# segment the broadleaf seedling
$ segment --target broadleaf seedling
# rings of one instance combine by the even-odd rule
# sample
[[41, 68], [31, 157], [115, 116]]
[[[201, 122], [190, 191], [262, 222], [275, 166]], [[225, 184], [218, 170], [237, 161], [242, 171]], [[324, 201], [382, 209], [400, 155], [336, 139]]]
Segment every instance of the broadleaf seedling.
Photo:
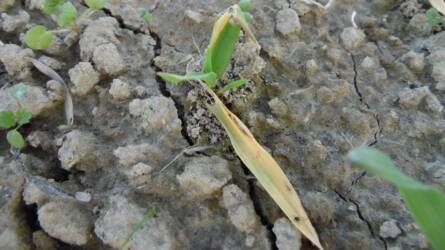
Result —
[[21, 107], [19, 100], [26, 94], [26, 85], [21, 83], [16, 85], [12, 87], [9, 93], [11, 97], [15, 99], [19, 105], [19, 108], [15, 112], [7, 110], [0, 112], [0, 129], [6, 130], [10, 129], [7, 133], [6, 138], [8, 142], [13, 148], [21, 150], [25, 145], [25, 141], [23, 137], [19, 131], [20, 127], [24, 125], [29, 123], [32, 117], [32, 113], [25, 108]]
[[51, 44], [53, 36], [53, 33], [47, 30], [47, 28], [41, 25], [36, 25], [26, 32], [25, 37], [25, 41], [28, 46], [29, 47], [35, 50], [41, 50], [46, 48]]
[[65, 1], [63, 0], [46, 0], [42, 2], [41, 8], [46, 14], [50, 15], [56, 12], [58, 8], [58, 6], [62, 4]]
[[428, 23], [434, 28], [441, 28], [445, 27], [445, 17], [439, 10], [434, 7], [432, 7], [426, 11], [425, 15]]
[[141, 7], [141, 8], [138, 9], [139, 13], [139, 14], [146, 22], [150, 22], [153, 18], [153, 15], [146, 9]]
[[58, 25], [63, 26], [65, 26], [71, 24], [77, 17], [77, 10], [74, 5], [70, 2], [67, 2], [63, 4], [60, 6], [59, 12], [60, 10], [60, 15], [58, 16], [57, 21]]
[[[223, 126], [229, 136], [232, 145], [237, 155], [286, 215], [294, 226], [302, 232], [313, 244], [322, 249], [318, 236], [295, 190], [283, 171], [267, 150], [259, 144], [243, 122], [225, 106], [213, 90], [218, 86], [218, 80], [222, 78], [231, 59], [235, 47], [243, 30], [246, 38], [255, 44], [259, 51], [259, 45], [249, 27], [247, 15], [245, 11], [250, 8], [250, 1], [243, 1], [230, 7], [216, 20], [209, 43], [204, 56], [204, 61], [201, 72], [189, 72], [184, 76], [161, 72], [157, 74], [164, 80], [175, 84], [179, 84], [186, 81], [196, 83], [205, 95], [205, 102], [208, 108]], [[230, 90], [243, 85], [246, 81], [242, 79], [223, 86], [219, 91]]]
[[45, 27], [41, 25], [35, 25], [25, 33], [25, 42], [27, 46], [35, 50], [42, 50], [47, 48], [51, 44], [54, 34], [65, 32], [73, 32], [80, 33], [80, 24], [86, 19], [96, 12], [96, 10], [104, 8], [105, 0], [85, 0], [84, 2], [89, 8], [80, 15], [78, 15], [77, 9], [71, 2], [63, 0], [44, 0], [41, 6], [42, 11], [50, 15], [56, 15], [56, 23], [63, 28], [54, 30], [49, 30]]

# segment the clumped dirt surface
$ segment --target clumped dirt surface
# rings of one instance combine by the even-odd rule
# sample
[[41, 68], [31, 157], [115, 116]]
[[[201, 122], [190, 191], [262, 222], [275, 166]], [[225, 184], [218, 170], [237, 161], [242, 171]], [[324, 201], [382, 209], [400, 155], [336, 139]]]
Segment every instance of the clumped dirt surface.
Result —
[[[9, 86], [22, 82], [30, 86], [22, 104], [35, 114], [32, 122], [20, 130], [27, 136], [28, 146], [17, 161], [10, 155], [4, 131], [0, 132], [0, 249], [118, 249], [148, 208], [156, 207], [156, 214], [134, 236], [127, 249], [316, 249], [284, 219], [284, 215], [232, 152], [229, 141], [221, 127], [205, 108], [198, 93], [191, 85], [171, 86], [155, 76], [158, 71], [181, 73], [199, 66], [216, 16], [237, 1], [205, 0], [109, 0], [104, 11], [99, 11], [83, 26], [81, 35], [61, 34], [46, 51], [31, 51], [22, 44], [23, 33], [33, 24], [56, 25], [38, 10], [39, 0], [13, 1], [0, 2], [0, 61], [0, 110], [15, 109], [17, 105], [8, 95]], [[442, 104], [445, 100], [445, 33], [427, 23], [424, 13], [429, 7], [425, 0], [338, 0], [326, 11], [300, 0], [254, 1], [252, 28], [262, 48], [259, 56], [241, 39], [224, 81], [243, 76], [251, 81], [244, 87], [222, 95], [226, 103], [249, 127], [258, 139], [278, 161], [300, 195], [325, 249], [429, 249], [427, 241], [414, 223], [397, 190], [388, 183], [350, 166], [344, 157], [349, 150], [360, 145], [370, 145], [388, 152], [404, 172], [422, 181], [445, 189], [445, 123]], [[62, 87], [39, 72], [30, 64], [29, 57], [40, 60], [59, 72], [72, 89], [74, 102], [74, 127], [65, 126]], [[158, 172], [187, 147], [213, 145], [202, 151], [188, 151], [163, 172]], [[147, 8], [155, 17], [149, 24], [145, 23], [136, 12], [139, 7]], [[351, 15], [355, 11], [356, 29], [351, 21]], [[79, 9], [85, 8], [80, 1], [73, 1]]]

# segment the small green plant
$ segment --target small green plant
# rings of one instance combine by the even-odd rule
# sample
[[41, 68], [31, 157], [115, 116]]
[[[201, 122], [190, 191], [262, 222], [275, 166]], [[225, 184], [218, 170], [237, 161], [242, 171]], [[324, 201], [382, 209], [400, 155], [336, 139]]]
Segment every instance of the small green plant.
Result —
[[153, 16], [149, 11], [144, 8], [143, 9], [142, 7], [138, 9], [140, 15], [146, 22], [150, 22], [153, 18]]
[[[200, 88], [206, 96], [204, 101], [208, 108], [223, 126], [229, 137], [234, 150], [241, 160], [282, 210], [292, 224], [318, 248], [323, 249], [316, 232], [299, 198], [298, 194], [283, 171], [267, 150], [260, 145], [244, 123], [224, 105], [216, 93], [231, 90], [245, 84], [246, 80], [237, 80], [231, 83], [218, 85], [229, 63], [236, 45], [239, 40], [241, 30], [243, 30], [246, 38], [255, 44], [259, 52], [259, 45], [249, 27], [248, 23], [252, 16], [247, 12], [251, 5], [250, 0], [242, 0], [239, 4], [235, 4], [222, 13], [215, 22], [209, 44], [204, 55], [204, 62], [200, 72], [187, 72], [185, 76], [167, 73], [157, 73], [161, 78], [174, 84], [179, 84], [186, 81], [197, 83], [196, 87]], [[219, 91], [215, 92], [218, 87]]]
[[89, 8], [80, 15], [78, 15], [77, 9], [71, 2], [63, 0], [44, 0], [41, 6], [42, 11], [49, 15], [55, 15], [57, 24], [62, 28], [54, 30], [48, 30], [45, 26], [39, 25], [34, 26], [25, 33], [25, 43], [31, 48], [35, 50], [41, 50], [46, 48], [51, 44], [54, 34], [58, 33], [74, 31], [75, 32], [80, 32], [80, 25], [82, 21], [94, 14], [96, 10], [104, 8], [105, 0], [85, 0], [84, 2]]
[[425, 185], [402, 173], [394, 164], [392, 160], [385, 154], [377, 149], [366, 147], [360, 147], [349, 152], [348, 157], [352, 164], [384, 179], [394, 184], [399, 190], [407, 206], [410, 210], [415, 220], [426, 235], [434, 249], [440, 250], [445, 249], [445, 239], [444, 235], [445, 225], [445, 194], [440, 191], [436, 188], [431, 186]]
[[[228, 9], [225, 13], [221, 15], [215, 23], [210, 43], [206, 51], [204, 58], [204, 63], [201, 72], [189, 72], [184, 76], [166, 73], [159, 73], [158, 75], [165, 80], [175, 84], [179, 84], [185, 81], [196, 80], [200, 80], [206, 83], [210, 88], [214, 89], [217, 85], [218, 79], [220, 79], [224, 73], [227, 67], [237, 42], [239, 38], [241, 29], [244, 30], [248, 38], [252, 40], [258, 45], [256, 40], [249, 28], [248, 23], [251, 19], [251, 15], [247, 12], [251, 7], [251, 2], [248, 0], [242, 0], [238, 5], [234, 5]], [[247, 83], [247, 80], [242, 79], [230, 83], [222, 87], [220, 91], [227, 91], [241, 86]]]
[[[8, 130], [6, 137], [9, 144], [15, 149], [19, 150], [25, 147], [25, 140], [21, 134], [18, 130], [24, 125], [30, 122], [32, 115], [26, 108], [20, 107], [14, 112], [12, 111], [4, 111], [0, 112], [0, 129]], [[17, 102], [20, 106], [19, 100], [25, 95], [26, 91], [26, 85], [22, 84], [18, 84], [11, 88], [10, 94]]]
[[120, 250], [124, 250], [131, 241], [135, 233], [140, 230], [145, 223], [156, 214], [156, 210], [153, 206], [152, 208], [149, 208], [144, 214], [142, 218], [138, 223], [134, 225], [131, 231], [122, 245], [119, 249]]
[[430, 8], [426, 13], [425, 15], [426, 15], [428, 23], [434, 28], [439, 28], [445, 26], [445, 18], [444, 16], [440, 14], [438, 10], [434, 8]]

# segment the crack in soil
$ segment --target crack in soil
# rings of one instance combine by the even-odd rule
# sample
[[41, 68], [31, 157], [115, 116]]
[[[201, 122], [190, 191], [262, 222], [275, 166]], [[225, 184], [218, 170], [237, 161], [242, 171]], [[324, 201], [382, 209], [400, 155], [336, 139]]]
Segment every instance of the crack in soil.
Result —
[[153, 31], [148, 29], [148, 34], [142, 30], [132, 28], [125, 24], [122, 18], [114, 15], [112, 13], [109, 9], [103, 9], [106, 15], [115, 18], [118, 22], [121, 29], [126, 29], [131, 31], [135, 34], [143, 34], [150, 35], [155, 41], [154, 51], [154, 55], [152, 60], [149, 66], [154, 70], [155, 74], [155, 79], [158, 84], [159, 92], [165, 97], [170, 98], [174, 102], [177, 112], [178, 117], [181, 121], [181, 133], [183, 137], [187, 142], [190, 146], [194, 145], [192, 138], [188, 135], [187, 130], [187, 122], [185, 118], [185, 112], [184, 107], [181, 102], [172, 96], [171, 92], [167, 89], [167, 84], [162, 78], [157, 75], [158, 72], [162, 72], [162, 69], [155, 65], [154, 59], [159, 56], [160, 56], [162, 48], [162, 41], [159, 35]]
[[183, 137], [187, 142], [190, 146], [194, 144], [192, 138], [188, 135], [187, 130], [187, 122], [185, 116], [185, 111], [184, 107], [180, 101], [173, 97], [167, 87], [167, 83], [163, 79], [157, 75], [157, 73], [163, 71], [155, 65], [154, 59], [159, 56], [160, 56], [162, 47], [162, 42], [160, 37], [154, 32], [150, 30], [150, 36], [152, 36], [156, 42], [154, 49], [154, 56], [150, 66], [155, 70], [156, 76], [155, 78], [158, 83], [160, 92], [164, 97], [171, 98], [173, 101], [177, 110], [178, 117], [181, 121], [181, 133]]
[[257, 194], [256, 187], [256, 178], [247, 178], [247, 177], [250, 173], [250, 172], [246, 166], [242, 163], [241, 163], [245, 175], [248, 182], [249, 192], [248, 192], [251, 199], [253, 203], [256, 214], [258, 215], [263, 226], [267, 229], [268, 233], [268, 236], [271, 243], [272, 250], [278, 250], [277, 242], [277, 238], [275, 234], [272, 229], [273, 225], [270, 221], [266, 214], [262, 211], [261, 201]]
[[384, 246], [385, 250], [388, 248], [387, 243], [384, 238], [381, 237], [376, 234], [372, 226], [370, 221], [366, 218], [365, 217], [361, 211], [361, 209], [358, 201], [356, 201], [350, 198], [336, 190], [333, 190], [337, 195], [339, 198], [345, 202], [350, 203], [354, 205], [356, 209], [356, 211], [358, 218], [366, 224], [369, 231], [372, 237], [381, 241]]
[[359, 75], [357, 67], [357, 63], [354, 55], [352, 53], [351, 55], [351, 59], [352, 59], [354, 75], [353, 78], [353, 82], [356, 94], [358, 95], [360, 101], [366, 108], [367, 109], [372, 112], [378, 128], [373, 137], [373, 141], [368, 144], [368, 146], [373, 146], [378, 143], [378, 139], [383, 130], [383, 128], [381, 125], [381, 123], [379, 115], [375, 112], [373, 110], [370, 105], [366, 102], [362, 93], [358, 85], [358, 75]]

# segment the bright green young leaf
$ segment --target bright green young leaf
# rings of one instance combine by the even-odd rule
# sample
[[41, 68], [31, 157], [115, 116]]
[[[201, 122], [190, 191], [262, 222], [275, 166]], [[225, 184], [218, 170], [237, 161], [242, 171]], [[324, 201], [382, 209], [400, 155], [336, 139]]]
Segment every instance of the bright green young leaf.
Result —
[[27, 110], [28, 109], [22, 108], [20, 108], [16, 110], [15, 117], [16, 120], [19, 125], [23, 125], [29, 123], [31, 118], [32, 118], [32, 113]]
[[410, 210], [415, 220], [427, 237], [434, 249], [438, 250], [445, 249], [445, 239], [444, 235], [445, 225], [445, 194], [433, 187], [421, 183], [404, 174], [398, 169], [387, 155], [378, 150], [367, 147], [360, 147], [349, 152], [348, 159], [355, 165], [392, 183], [397, 186], [406, 204]]
[[65, 26], [71, 24], [77, 17], [77, 10], [75, 6], [70, 2], [67, 2], [63, 4], [59, 7], [60, 14], [57, 19], [57, 23], [61, 26]]
[[104, 8], [105, 4], [105, 0], [85, 0], [85, 3], [89, 8], [94, 9], [100, 9]]
[[224, 86], [221, 90], [222, 92], [234, 89], [242, 86], [245, 85], [248, 81], [244, 79], [239, 79], [241, 80], [234, 81]]
[[209, 87], [213, 87], [216, 85], [217, 77], [215, 73], [211, 72], [207, 73], [197, 72], [191, 72], [184, 76], [162, 72], [157, 74], [164, 80], [168, 82], [170, 82], [177, 85], [183, 82], [183, 81], [192, 80], [201, 80], [207, 83]]
[[14, 99], [19, 100], [23, 98], [27, 92], [28, 88], [28, 86], [23, 83], [20, 83], [15, 85], [10, 88], [9, 93]]
[[205, 82], [211, 88], [212, 88], [216, 85], [217, 79], [217, 75], [213, 72], [208, 73], [196, 72], [191, 72], [186, 75], [187, 79], [188, 78], [187, 80], [201, 80]]
[[439, 12], [434, 8], [430, 8], [426, 13], [427, 20], [430, 25], [433, 26], [433, 27], [438, 25], [439, 23]]
[[41, 6], [41, 9], [46, 13], [49, 15], [53, 14], [54, 13], [58, 10], [59, 5], [63, 4], [64, 0], [44, 0]]
[[241, 26], [235, 23], [232, 23], [232, 14], [228, 11], [219, 17], [214, 26], [209, 46], [206, 51], [205, 60], [203, 68], [203, 72], [207, 73], [212, 72], [216, 73], [217, 77], [220, 78], [224, 73], [229, 62], [234, 49], [239, 37], [241, 29]]
[[13, 147], [17, 149], [22, 149], [25, 145], [25, 141], [23, 137], [18, 131], [14, 129], [15, 130], [10, 130], [7, 134], [7, 140], [9, 144]]
[[250, 0], [240, 0], [239, 4], [240, 8], [244, 11], [247, 11], [251, 9], [252, 8], [252, 4]]
[[0, 128], [3, 129], [8, 129], [12, 127], [16, 124], [13, 112], [9, 111], [3, 111], [1, 112], [0, 113]]
[[41, 50], [47, 48], [50, 44], [52, 40], [53, 36], [52, 32], [48, 31], [44, 26], [40, 25], [36, 25], [26, 32], [25, 37], [25, 41], [28, 46], [33, 49], [37, 50]]
[[177, 85], [181, 83], [186, 80], [186, 76], [161, 72], [157, 74], [163, 79], [163, 80]]
[[153, 15], [147, 10], [144, 8], [139, 8], [139, 13], [142, 18], [147, 22], [149, 22], [153, 19]]

